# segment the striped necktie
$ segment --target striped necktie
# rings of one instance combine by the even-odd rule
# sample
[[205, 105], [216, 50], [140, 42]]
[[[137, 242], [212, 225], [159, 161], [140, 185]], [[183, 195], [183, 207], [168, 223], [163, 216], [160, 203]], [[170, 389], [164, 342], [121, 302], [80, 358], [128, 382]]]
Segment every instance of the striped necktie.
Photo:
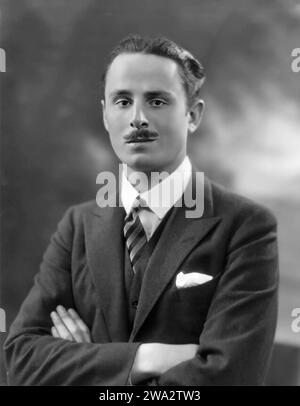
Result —
[[139, 218], [138, 213], [145, 205], [144, 201], [138, 196], [134, 202], [131, 210], [125, 218], [124, 233], [131, 263], [134, 273], [136, 273], [136, 269], [135, 265], [141, 256], [144, 248], [147, 242], [145, 231]]

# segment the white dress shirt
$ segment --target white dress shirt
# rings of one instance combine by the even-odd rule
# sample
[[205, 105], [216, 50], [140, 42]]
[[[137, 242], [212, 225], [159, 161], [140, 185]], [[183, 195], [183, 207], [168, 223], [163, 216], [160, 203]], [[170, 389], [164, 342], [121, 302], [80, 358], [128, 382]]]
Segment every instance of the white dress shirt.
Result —
[[121, 196], [121, 200], [124, 208], [127, 214], [129, 213], [135, 200], [139, 194], [147, 205], [147, 208], [139, 210], [139, 217], [144, 228], [147, 240], [149, 240], [164, 217], [167, 213], [182, 196], [190, 180], [192, 172], [192, 167], [189, 158], [186, 156], [180, 165], [173, 172], [147, 191], [140, 193], [137, 190], [129, 181], [126, 176], [126, 166], [123, 165], [122, 175]]

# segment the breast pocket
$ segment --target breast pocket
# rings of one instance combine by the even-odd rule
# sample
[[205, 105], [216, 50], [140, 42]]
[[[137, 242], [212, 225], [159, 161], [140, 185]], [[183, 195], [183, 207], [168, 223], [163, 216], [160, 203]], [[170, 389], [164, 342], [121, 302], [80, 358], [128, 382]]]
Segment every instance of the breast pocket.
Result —
[[221, 274], [218, 274], [209, 281], [204, 283], [200, 285], [184, 288], [177, 289], [177, 298], [181, 310], [188, 318], [189, 314], [192, 317], [200, 312], [204, 315], [206, 315], [211, 302], [219, 280]]

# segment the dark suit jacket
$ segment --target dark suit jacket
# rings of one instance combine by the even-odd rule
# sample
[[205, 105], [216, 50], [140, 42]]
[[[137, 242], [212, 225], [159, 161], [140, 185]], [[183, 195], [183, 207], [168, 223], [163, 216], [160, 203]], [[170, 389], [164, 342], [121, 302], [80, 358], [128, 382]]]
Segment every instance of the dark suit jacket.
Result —
[[[139, 343], [154, 342], [175, 344], [194, 343], [199, 344], [197, 356], [170, 369], [155, 381], [157, 385], [258, 385], [263, 383], [273, 343], [277, 314], [278, 265], [277, 260], [276, 220], [266, 209], [246, 199], [233, 194], [206, 180], [205, 191], [204, 213], [201, 218], [185, 218], [185, 207], [174, 208], [145, 271], [136, 317], [131, 332], [129, 327], [124, 285], [124, 244], [122, 233], [125, 212], [123, 208], [100, 208], [94, 201], [72, 207], [65, 214], [52, 238], [32, 288], [11, 328], [4, 347], [10, 385], [126, 385]], [[54, 338], [50, 334], [51, 324], [50, 313], [58, 304], [75, 308], [90, 329], [93, 343], [77, 343]], [[176, 275], [180, 272], [200, 272], [213, 276], [212, 280], [202, 285], [179, 290], [175, 286]]]

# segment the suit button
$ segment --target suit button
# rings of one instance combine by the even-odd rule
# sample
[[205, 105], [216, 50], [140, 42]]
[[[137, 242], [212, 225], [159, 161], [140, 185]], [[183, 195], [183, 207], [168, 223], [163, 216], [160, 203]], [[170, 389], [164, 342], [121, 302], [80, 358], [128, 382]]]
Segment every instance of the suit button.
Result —
[[137, 309], [138, 303], [138, 302], [139, 301], [136, 300], [132, 301], [132, 307], [135, 309]]

